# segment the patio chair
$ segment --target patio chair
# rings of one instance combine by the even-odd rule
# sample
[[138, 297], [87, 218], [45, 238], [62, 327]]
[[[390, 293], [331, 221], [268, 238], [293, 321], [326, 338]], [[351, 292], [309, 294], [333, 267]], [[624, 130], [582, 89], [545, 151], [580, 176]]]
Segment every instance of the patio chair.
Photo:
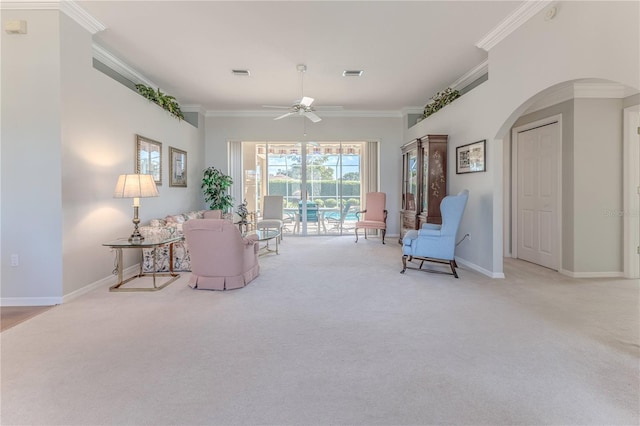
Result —
[[280, 233], [279, 240], [282, 240], [283, 228], [284, 223], [283, 214], [283, 195], [267, 195], [263, 197], [262, 218], [257, 222], [256, 229], [277, 229]]
[[[293, 211], [284, 211], [283, 216], [283, 231], [291, 232], [295, 232], [296, 231], [297, 223], [297, 212]], [[293, 228], [289, 228], [289, 224], [293, 226]]]
[[[320, 229], [321, 225], [326, 234], [326, 228], [317, 204], [310, 201], [306, 201], [307, 224], [311, 223], [315, 223], [317, 227], [318, 234], [320, 234]], [[299, 232], [300, 221], [301, 223], [303, 215], [302, 205], [302, 201], [300, 201], [297, 215], [296, 228]]]
[[[356, 244], [358, 241], [358, 229], [364, 229], [365, 240], [367, 237], [367, 230], [381, 230], [382, 243], [385, 244], [384, 240], [386, 232], [386, 227], [387, 211], [385, 207], [386, 203], [386, 193], [382, 192], [371, 192], [366, 194], [366, 209], [356, 213], [358, 220], [355, 226]], [[361, 221], [360, 219], [360, 214], [365, 213]]]
[[347, 201], [344, 205], [342, 212], [333, 212], [325, 214], [324, 218], [330, 226], [329, 231], [335, 229], [341, 231], [346, 217], [352, 205], [352, 201]]
[[[402, 242], [403, 257], [402, 255], [403, 268], [402, 273], [409, 269], [414, 269], [426, 272], [447, 273], [439, 270], [429, 269], [422, 269], [424, 261], [449, 264], [453, 275], [457, 278], [455, 256], [456, 236], [468, 198], [469, 190], [464, 190], [456, 195], [451, 195], [444, 197], [440, 204], [442, 224], [425, 223], [420, 230], [411, 230], [406, 233]], [[414, 258], [421, 261], [419, 267], [407, 267], [407, 260], [412, 261]]]

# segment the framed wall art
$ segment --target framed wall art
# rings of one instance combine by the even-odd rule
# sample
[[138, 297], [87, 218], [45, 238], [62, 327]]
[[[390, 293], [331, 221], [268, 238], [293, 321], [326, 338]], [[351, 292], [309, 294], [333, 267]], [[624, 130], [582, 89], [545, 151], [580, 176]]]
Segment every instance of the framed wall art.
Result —
[[482, 172], [486, 171], [486, 139], [473, 143], [457, 147], [456, 150], [456, 173], [459, 174], [477, 172]]
[[162, 185], [162, 143], [136, 134], [136, 148], [135, 173], [144, 174], [152, 174], [156, 185]]
[[170, 165], [170, 177], [169, 186], [178, 187], [187, 187], [187, 152], [173, 147], [169, 147]]

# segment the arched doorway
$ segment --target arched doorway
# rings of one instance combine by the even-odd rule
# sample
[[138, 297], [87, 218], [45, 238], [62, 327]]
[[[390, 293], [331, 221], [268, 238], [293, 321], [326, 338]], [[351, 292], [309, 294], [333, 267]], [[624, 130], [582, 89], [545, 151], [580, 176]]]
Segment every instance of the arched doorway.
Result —
[[[637, 117], [632, 105], [629, 114], [623, 113], [630, 103], [638, 104], [637, 90], [607, 81], [590, 79], [567, 82], [542, 91], [525, 102], [505, 123], [500, 133], [504, 138], [503, 151], [504, 177], [503, 182], [504, 256], [528, 259], [520, 256], [521, 238], [537, 238], [531, 233], [523, 236], [520, 226], [523, 213], [519, 205], [524, 190], [521, 185], [522, 171], [518, 151], [519, 136], [523, 131], [539, 129], [558, 122], [559, 143], [556, 161], [557, 177], [538, 163], [540, 174], [548, 184], [551, 178], [557, 189], [558, 208], [555, 215], [557, 223], [549, 228], [556, 230], [557, 266], [552, 268], [572, 277], [598, 277], [633, 276], [637, 273], [634, 265], [637, 255], [636, 248], [640, 239], [638, 228], [638, 195], [632, 191], [639, 186], [635, 172], [640, 166], [640, 156], [623, 154], [627, 148], [634, 129], [632, 124], [623, 124], [623, 116]], [[537, 225], [549, 218], [534, 214], [532, 220]]]

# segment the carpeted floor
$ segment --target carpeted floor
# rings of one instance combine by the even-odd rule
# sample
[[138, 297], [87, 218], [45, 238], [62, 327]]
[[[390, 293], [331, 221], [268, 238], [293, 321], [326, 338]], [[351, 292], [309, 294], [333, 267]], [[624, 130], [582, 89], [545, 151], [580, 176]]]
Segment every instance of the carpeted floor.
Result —
[[493, 280], [462, 267], [459, 278], [413, 271], [401, 275], [400, 247], [393, 240], [383, 246], [376, 238], [354, 244], [352, 237], [287, 238], [280, 246], [280, 254], [260, 257], [261, 275], [246, 288], [227, 292], [195, 291], [186, 286], [187, 273], [159, 293], [109, 293], [105, 287], [23, 322], [1, 334], [1, 424], [6, 425], [421, 425], [434, 424], [481, 425], [637, 425], [640, 420], [639, 345], [639, 285], [637, 280], [572, 279], [525, 262], [506, 260], [506, 280]]

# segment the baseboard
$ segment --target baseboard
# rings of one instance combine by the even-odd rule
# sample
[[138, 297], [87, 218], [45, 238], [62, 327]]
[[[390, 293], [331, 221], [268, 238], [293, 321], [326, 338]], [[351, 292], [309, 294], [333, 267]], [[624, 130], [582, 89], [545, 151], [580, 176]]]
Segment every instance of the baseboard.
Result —
[[[81, 288], [61, 297], [18, 297], [0, 298], [0, 307], [5, 306], [51, 306], [66, 303], [98, 288], [114, 285], [117, 281], [117, 276], [111, 275]], [[123, 272], [123, 279], [126, 279], [139, 273], [140, 264], [136, 264], [127, 268]]]
[[[111, 286], [117, 283], [117, 275], [112, 275], [107, 277], [106, 277], [63, 296], [62, 303], [66, 303], [92, 291], [98, 288], [104, 287]], [[136, 264], [127, 268], [123, 272], [123, 279], [127, 280], [126, 279], [135, 275], [139, 273], [140, 265]]]
[[62, 303], [62, 297], [8, 297], [6, 298], [0, 298], [0, 307], [9, 307], [32, 306], [49, 306], [58, 305]]
[[624, 272], [620, 271], [598, 272], [577, 272], [561, 269], [558, 272], [564, 275], [574, 278], [624, 278]]
[[491, 278], [500, 279], [504, 279], [505, 277], [504, 273], [493, 272], [479, 266], [462, 258], [456, 257], [455, 259], [457, 263]]

